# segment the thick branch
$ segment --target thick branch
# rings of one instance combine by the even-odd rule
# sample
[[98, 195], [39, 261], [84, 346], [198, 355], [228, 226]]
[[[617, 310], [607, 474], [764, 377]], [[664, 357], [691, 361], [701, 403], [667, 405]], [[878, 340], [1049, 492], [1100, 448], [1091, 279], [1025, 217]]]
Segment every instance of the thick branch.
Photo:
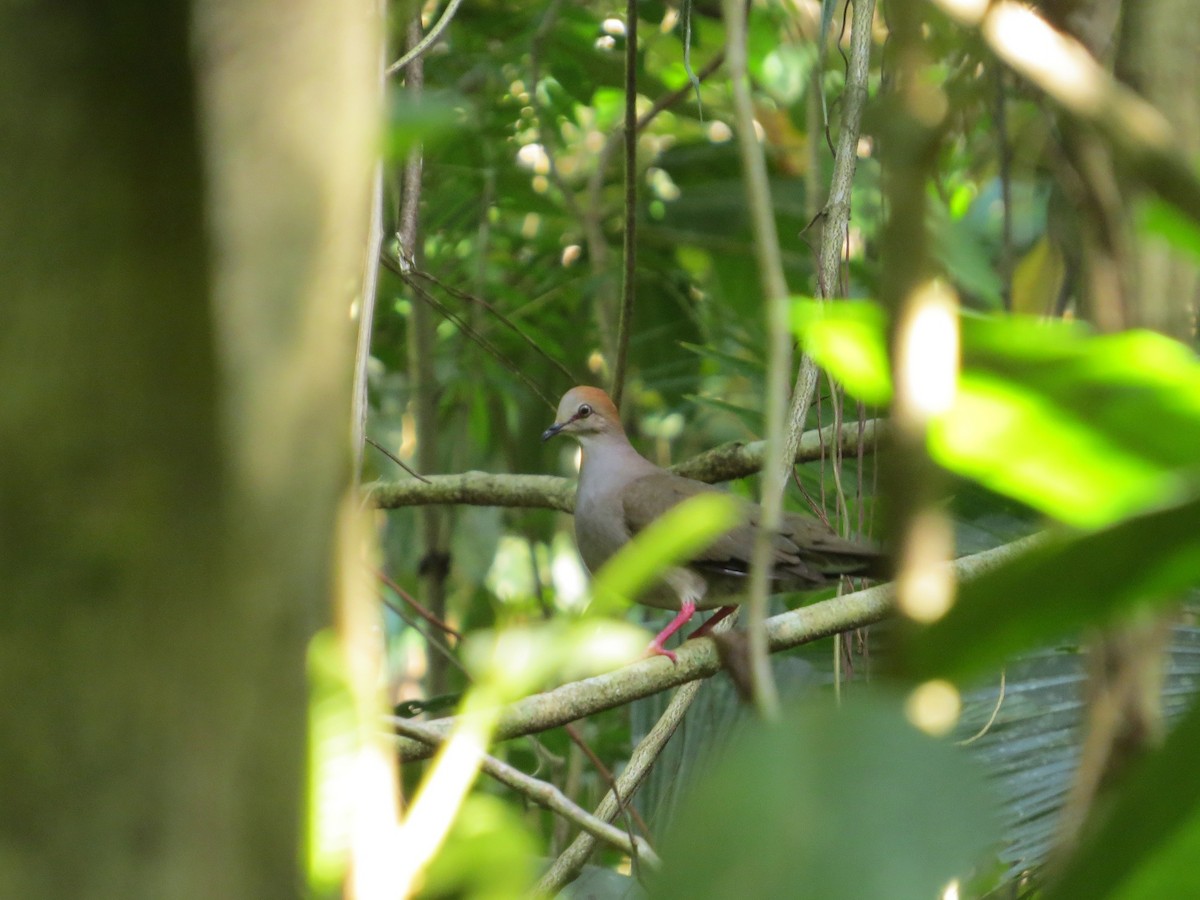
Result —
[[[745, 477], [757, 473], [762, 467], [765, 450], [765, 441], [756, 441], [751, 443], [731, 442], [702, 453], [673, 467], [672, 472], [710, 483], [722, 482]], [[794, 457], [797, 463], [815, 461], [830, 452], [835, 433], [833, 425], [822, 429], [808, 431], [802, 437]], [[857, 423], [844, 424], [840, 429], [841, 447], [843, 452], [856, 450], [860, 437], [866, 450], [874, 450], [881, 430], [881, 421], [872, 419], [863, 423], [861, 431]]]
[[[573, 512], [574, 484], [572, 480], [555, 476], [468, 472], [455, 474], [426, 476], [426, 481], [376, 482], [366, 487], [368, 504], [384, 509], [441, 504], [456, 504], [553, 509], [568, 513]], [[756, 473], [762, 465], [764, 441], [749, 443], [731, 442], [700, 454], [673, 467], [673, 472], [710, 483], [732, 480]], [[795, 458], [798, 463], [818, 460], [829, 448], [834, 436], [833, 427], [810, 431], [804, 435]], [[856, 422], [841, 426], [842, 451], [855, 450], [860, 439], [860, 430]], [[881, 428], [878, 420], [868, 420], [861, 430], [861, 439], [866, 449], [874, 449]]]
[[[712, 676], [720, 669], [715, 643], [710, 638], [689, 641], [677, 650], [678, 663], [673, 664], [662, 656], [645, 659], [613, 672], [565, 685], [547, 692], [533, 695], [510, 705], [502, 714], [495, 735], [500, 740], [543, 731], [685, 683]], [[883, 585], [806, 606], [772, 618], [766, 621], [768, 645], [773, 653], [882, 620], [892, 611], [892, 585]], [[1036, 540], [1036, 536], [957, 560], [952, 564], [958, 579], [972, 578], [1028, 550]], [[419, 742], [399, 738], [398, 747], [402, 760], [421, 759], [430, 755], [429, 747]], [[443, 737], [449, 732], [453, 720], [448, 718], [425, 723]]]
[[476, 471], [456, 474], [426, 476], [426, 481], [377, 482], [367, 486], [367, 501], [376, 507], [385, 509], [442, 504], [454, 504], [555, 509], [565, 512], [573, 512], [574, 482], [558, 476], [497, 474]]

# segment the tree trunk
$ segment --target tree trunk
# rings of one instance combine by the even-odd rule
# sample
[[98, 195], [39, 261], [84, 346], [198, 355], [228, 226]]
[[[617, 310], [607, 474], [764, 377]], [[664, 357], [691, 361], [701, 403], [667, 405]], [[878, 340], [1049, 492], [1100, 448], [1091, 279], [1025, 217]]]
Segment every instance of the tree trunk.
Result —
[[4, 255], [5, 293], [0, 309], [0, 580], [0, 692], [0, 790], [6, 805], [0, 829], [0, 885], [12, 897], [270, 897], [299, 894], [306, 713], [304, 658], [308, 637], [329, 614], [336, 505], [349, 482], [349, 364], [353, 337], [349, 313], [366, 222], [373, 49], [372, 4], [229, 2], [138, 4], [9, 4], [0, 17], [0, 244]]

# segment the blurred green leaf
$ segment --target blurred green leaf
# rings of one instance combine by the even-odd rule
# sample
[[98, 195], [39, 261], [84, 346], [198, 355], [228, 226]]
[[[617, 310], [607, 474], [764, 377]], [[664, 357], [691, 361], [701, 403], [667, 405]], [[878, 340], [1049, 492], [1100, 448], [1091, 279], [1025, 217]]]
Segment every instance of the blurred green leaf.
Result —
[[1184, 345], [1154, 333], [1136, 331], [1098, 337], [1079, 326], [1020, 318], [984, 319], [965, 317], [962, 324], [964, 369], [956, 408], [930, 428], [930, 452], [940, 464], [1068, 523], [1084, 527], [1097, 527], [1181, 495], [1187, 480], [1194, 478], [1200, 441], [1200, 365]]
[[912, 672], [919, 677], [948, 677], [962, 679], [998, 668], [1014, 653], [1061, 639], [1082, 627], [1109, 621], [1137, 604], [1167, 600], [1200, 581], [1200, 499], [1192, 501], [1122, 521], [1107, 529], [1083, 535], [1058, 534], [1009, 563], [963, 584], [956, 604], [945, 617], [910, 638], [907, 657]]
[[1157, 198], [1149, 198], [1139, 205], [1137, 217], [1139, 228], [1143, 234], [1159, 237], [1166, 240], [1173, 246], [1190, 254], [1194, 260], [1200, 261], [1200, 225], [1182, 213], [1176, 208]]
[[429, 898], [455, 897], [461, 900], [521, 900], [530, 896], [536, 868], [537, 842], [515, 810], [496, 797], [477, 793], [466, 798], [443, 847], [429, 865], [418, 897]]
[[606, 615], [616, 610], [623, 609], [646, 589], [668, 568], [690, 558], [742, 520], [742, 505], [735, 497], [715, 491], [691, 497], [666, 512], [621, 549], [597, 574], [593, 582], [593, 599], [587, 610], [588, 615]]
[[446, 140], [456, 131], [464, 128], [467, 120], [462, 111], [462, 101], [447, 94], [431, 94], [416, 103], [404, 93], [398, 93], [392, 97], [385, 135], [385, 155], [392, 161], [402, 161], [412, 147], [418, 144], [426, 144], [434, 147]]
[[641, 629], [623, 622], [594, 619], [581, 620], [560, 617], [532, 626], [513, 626], [493, 631], [474, 632], [465, 638], [462, 653], [464, 663], [478, 684], [500, 702], [510, 702], [545, 686], [552, 681], [561, 682], [585, 677], [608, 671], [637, 659], [645, 648], [647, 636]]
[[882, 309], [876, 304], [860, 302], [820, 302], [809, 299], [797, 299], [792, 303], [792, 327], [803, 343], [805, 351], [846, 386], [847, 390], [867, 403], [884, 405], [891, 400], [891, 382], [885, 333], [886, 323]]
[[1087, 837], [1059, 881], [1047, 895], [1051, 898], [1106, 897], [1124, 900], [1155, 900], [1159, 898], [1200, 896], [1200, 780], [1195, 775], [1196, 752], [1200, 744], [1200, 706], [1195, 706], [1172, 732], [1163, 748], [1149, 756], [1135, 769], [1098, 829]]
[[1170, 497], [1178, 483], [1175, 474], [1136, 454], [1123, 451], [1104, 431], [1069, 415], [1046, 395], [1010, 381], [971, 372], [963, 372], [953, 411], [930, 425], [929, 450], [934, 459], [949, 469], [972, 478], [995, 491], [1012, 496], [1062, 520], [1081, 527], [1103, 525], [1133, 511]]
[[902, 719], [895, 698], [864, 694], [836, 709], [825, 699], [793, 708], [778, 724], [749, 723], [734, 737], [699, 789], [685, 797], [674, 828], [661, 842], [666, 869], [649, 883], [651, 897], [725, 900], [731, 897], [812, 897], [824, 900], [857, 900], [937, 897], [952, 879], [966, 877], [998, 836], [998, 827], [980, 774], [955, 747], [920, 734]]
[[[931, 424], [928, 450], [939, 464], [1046, 514], [1078, 527], [1101, 527], [1125, 516], [1185, 496], [1200, 474], [1200, 365], [1186, 346], [1144, 330], [1098, 337], [1079, 326], [1026, 318], [962, 318], [963, 368], [954, 409]], [[817, 304], [804, 300], [793, 305], [793, 325], [816, 360], [858, 397], [873, 403], [885, 402], [890, 392], [885, 350], [885, 321], [881, 310], [869, 304]]]
[[354, 815], [354, 795], [344, 789], [346, 772], [354, 770], [362, 744], [362, 730], [348, 673], [344, 669], [338, 639], [332, 629], [323, 629], [310, 639], [306, 665], [309, 688], [309, 760], [307, 860], [308, 886], [313, 897], [338, 896], [347, 867]]

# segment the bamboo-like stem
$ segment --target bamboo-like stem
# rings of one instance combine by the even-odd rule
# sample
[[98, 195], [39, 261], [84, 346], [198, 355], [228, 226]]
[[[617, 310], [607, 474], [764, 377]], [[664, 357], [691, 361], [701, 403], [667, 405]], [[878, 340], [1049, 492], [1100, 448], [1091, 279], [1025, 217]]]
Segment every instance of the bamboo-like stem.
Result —
[[769, 663], [764, 623], [766, 617], [772, 536], [781, 523], [785, 466], [778, 464], [782, 457], [788, 373], [790, 369], [791, 341], [788, 317], [788, 291], [783, 271], [763, 150], [757, 138], [747, 67], [746, 7], [742, 0], [722, 0], [726, 32], [726, 62], [731, 82], [737, 134], [760, 281], [766, 312], [768, 336], [765, 408], [766, 458], [762, 488], [762, 528], [756, 538], [752, 558], [747, 613], [751, 681], [756, 708], [765, 719], [778, 718], [779, 700]]
[[[438, 466], [437, 388], [432, 356], [436, 338], [435, 324], [428, 307], [422, 302], [412, 303], [407, 335], [413, 416], [417, 432], [416, 464], [417, 471], [434, 471]], [[401, 269], [406, 273], [421, 267], [419, 214], [423, 169], [423, 148], [418, 144], [410, 150], [403, 172], [403, 188], [397, 236]], [[420, 510], [419, 517], [424, 558], [424, 605], [439, 619], [445, 619], [445, 597], [444, 512], [434, 506]], [[423, 60], [418, 56], [405, 68], [405, 89], [414, 103], [419, 102], [424, 86]], [[429, 692], [434, 695], [444, 693], [445, 664], [441, 656], [431, 656], [429, 675]], [[418, 46], [422, 38], [419, 13], [415, 13], [408, 29], [407, 40], [410, 47]]]

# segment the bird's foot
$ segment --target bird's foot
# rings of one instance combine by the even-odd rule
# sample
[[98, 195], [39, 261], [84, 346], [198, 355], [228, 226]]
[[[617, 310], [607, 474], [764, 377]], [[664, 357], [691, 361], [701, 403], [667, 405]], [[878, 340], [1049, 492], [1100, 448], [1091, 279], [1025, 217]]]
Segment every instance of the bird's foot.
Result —
[[650, 642], [644, 654], [648, 658], [655, 656], [666, 656], [673, 664], [677, 664], [678, 661], [676, 653], [663, 647], [659, 642], [658, 638]]
[[672, 620], [651, 642], [646, 651], [647, 656], [660, 655], [667, 656], [673, 663], [677, 663], [677, 657], [675, 653], [665, 649], [664, 645], [667, 639], [669, 638], [685, 625], [695, 612], [695, 602], [690, 600], [682, 603], [679, 613]]

